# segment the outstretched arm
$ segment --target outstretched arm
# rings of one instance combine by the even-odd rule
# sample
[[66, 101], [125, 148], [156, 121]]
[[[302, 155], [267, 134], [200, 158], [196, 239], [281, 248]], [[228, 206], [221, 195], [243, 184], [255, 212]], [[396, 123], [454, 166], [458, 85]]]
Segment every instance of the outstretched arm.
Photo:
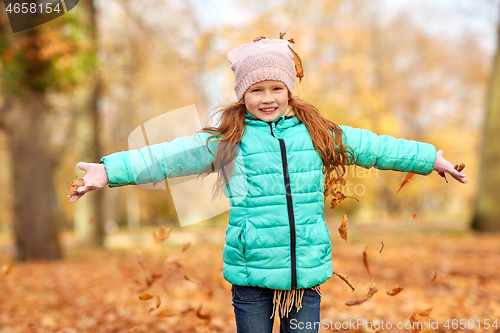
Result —
[[[75, 195], [71, 197], [70, 202], [74, 203], [87, 192], [101, 188], [107, 185], [113, 187], [151, 183], [158, 183], [168, 177], [172, 178], [200, 173], [208, 167], [212, 161], [213, 157], [207, 148], [206, 143], [209, 133], [204, 132], [188, 137], [179, 137], [172, 141], [148, 146], [140, 149], [120, 152], [103, 157], [100, 164], [96, 163], [79, 163], [77, 167], [88, 172], [84, 178], [84, 186], [80, 187]], [[218, 143], [211, 141], [209, 145], [211, 150], [215, 155]]]
[[374, 167], [383, 170], [392, 170], [404, 172], [411, 172], [423, 175], [428, 175], [433, 171], [449, 173], [453, 178], [462, 183], [467, 183], [465, 174], [454, 169], [453, 165], [443, 157], [443, 151], [436, 152], [436, 148], [432, 145], [427, 143], [402, 139], [397, 139], [391, 136], [379, 135], [364, 129], [354, 128], [347, 126], [341, 126], [343, 133], [343, 141], [346, 148], [352, 153], [354, 160], [354, 164], [366, 168]]

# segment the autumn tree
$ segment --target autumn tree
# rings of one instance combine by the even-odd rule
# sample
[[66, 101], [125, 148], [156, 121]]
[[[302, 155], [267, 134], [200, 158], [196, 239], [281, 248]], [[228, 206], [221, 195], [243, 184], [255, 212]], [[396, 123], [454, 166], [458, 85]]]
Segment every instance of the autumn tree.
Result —
[[486, 116], [484, 122], [482, 154], [481, 158], [482, 160], [480, 170], [479, 190], [476, 202], [475, 212], [473, 217], [472, 228], [484, 232], [491, 232], [500, 231], [500, 207], [498, 204], [498, 200], [500, 192], [500, 172], [497, 165], [500, 158], [500, 52], [500, 21], [497, 27], [497, 49], [494, 61], [494, 66], [490, 82]]
[[[54, 145], [53, 134], [61, 130], [54, 126], [54, 105], [51, 100], [58, 93], [66, 93], [85, 76], [86, 70], [92, 66], [93, 60], [89, 42], [80, 33], [82, 28], [79, 23], [77, 14], [69, 13], [49, 23], [14, 34], [9, 26], [7, 17], [4, 12], [0, 17], [0, 67], [2, 71], [1, 87], [3, 98], [0, 114], [0, 127], [7, 135], [11, 162], [13, 206], [13, 230], [18, 260], [37, 259], [55, 260], [61, 258], [62, 253], [58, 235], [58, 228], [61, 216], [57, 203], [54, 182], [55, 171], [62, 155], [69, 147], [70, 140], [62, 140], [64, 144]], [[61, 134], [68, 139], [68, 133]]]

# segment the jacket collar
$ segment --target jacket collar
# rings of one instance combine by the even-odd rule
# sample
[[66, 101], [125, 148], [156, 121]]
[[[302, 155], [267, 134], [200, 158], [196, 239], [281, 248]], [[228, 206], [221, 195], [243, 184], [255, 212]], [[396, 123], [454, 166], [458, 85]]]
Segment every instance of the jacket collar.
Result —
[[291, 127], [295, 126], [301, 122], [297, 116], [288, 116], [282, 115], [273, 121], [271, 122], [266, 122], [262, 120], [258, 119], [253, 116], [247, 111], [245, 117], [245, 121], [246, 125], [254, 126], [263, 127], [268, 131], [269, 127], [275, 124], [277, 130], [281, 131]]

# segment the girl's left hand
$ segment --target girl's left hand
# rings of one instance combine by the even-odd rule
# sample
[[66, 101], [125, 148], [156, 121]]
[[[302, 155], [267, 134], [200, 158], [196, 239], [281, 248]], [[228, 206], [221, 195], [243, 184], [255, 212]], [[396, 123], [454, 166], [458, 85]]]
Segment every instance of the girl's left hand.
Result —
[[462, 171], [458, 172], [460, 171], [455, 170], [453, 165], [443, 157], [444, 153], [442, 150], [439, 150], [436, 156], [436, 160], [433, 169], [434, 170], [439, 173], [444, 172], [450, 174], [453, 178], [462, 183], [467, 183], [466, 174]]

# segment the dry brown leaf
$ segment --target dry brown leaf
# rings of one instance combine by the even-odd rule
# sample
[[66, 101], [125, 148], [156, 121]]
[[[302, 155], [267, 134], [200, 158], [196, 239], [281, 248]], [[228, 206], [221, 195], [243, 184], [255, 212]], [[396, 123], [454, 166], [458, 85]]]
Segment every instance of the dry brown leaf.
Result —
[[292, 44], [296, 43], [295, 42], [293, 38], [289, 39], [288, 38], [288, 42]]
[[378, 290], [372, 280], [364, 289], [363, 292], [366, 296], [367, 298], [371, 298]]
[[366, 300], [367, 302], [367, 298], [362, 298], [364, 299], [350, 299], [344, 303], [348, 306], [359, 305], [365, 302]]
[[343, 240], [347, 241], [348, 221], [345, 210], [344, 209], [344, 214], [343, 219], [341, 225], [338, 229], [340, 235]]
[[265, 39], [267, 37], [261, 36], [257, 37], [252, 41], [256, 42], [262, 39]]
[[210, 313], [206, 314], [202, 314], [201, 311], [202, 306], [200, 305], [198, 309], [196, 311], [196, 315], [197, 317], [205, 320], [209, 320], [209, 321], [211, 320], [211, 316]]
[[299, 82], [301, 82], [302, 78], [304, 77], [304, 73], [302, 64], [301, 60], [299, 56], [290, 46], [290, 45], [288, 46], [294, 56], [294, 62], [296, 70], [296, 77], [299, 78]]
[[448, 183], [446, 176], [447, 175], [443, 172], [438, 172], [439, 175], [445, 179], [446, 183]]
[[455, 171], [456, 170], [460, 172], [465, 168], [465, 164], [463, 163], [461, 163], [454, 166]]
[[77, 194], [77, 191], [79, 187], [84, 186], [84, 180], [82, 179], [78, 179], [76, 180], [75, 180], [70, 183], [71, 187], [69, 191], [66, 195], [66, 196], [70, 198], [74, 195]]
[[417, 214], [413, 214], [413, 219], [416, 220], [418, 219], [418, 215]]
[[428, 316], [432, 310], [434, 308], [432, 307], [430, 308], [429, 308], [420, 312], [419, 313], [420, 316]]
[[183, 275], [184, 280], [191, 282], [195, 284], [198, 284], [196, 283], [187, 276], [188, 275]]
[[150, 308], [148, 312], [150, 313], [150, 312], [154, 311], [159, 308], [161, 304], [161, 300], [159, 296], [158, 294], [155, 306], [156, 307]]
[[158, 231], [154, 232], [152, 236], [153, 236], [154, 242], [156, 244], [160, 243], [167, 239], [170, 235], [172, 231], [172, 229], [169, 229], [167, 230], [163, 228], [160, 228]]
[[424, 327], [422, 322], [420, 322], [417, 318], [417, 316], [414, 312], [409, 319], [409, 320], [411, 324], [412, 333], [419, 333]]
[[148, 300], [153, 298], [153, 296], [148, 293], [144, 293], [138, 297], [140, 298], [138, 299], [143, 300]]
[[397, 295], [397, 294], [403, 290], [403, 288], [401, 287], [397, 287], [393, 288], [393, 290], [389, 292], [387, 292], [388, 295], [393, 296]]
[[404, 185], [406, 185], [408, 182], [413, 180], [416, 179], [417, 175], [417, 174], [411, 172], [407, 172], [401, 183], [400, 187], [397, 192], [398, 193]]
[[363, 262], [366, 270], [369, 275], [372, 276], [372, 275], [369, 268], [367, 257], [367, 247], [366, 247], [363, 253]]
[[288, 30], [289, 29], [285, 30], [284, 32], [280, 32], [279, 35], [279, 39], [283, 39], [283, 38], [286, 34]]
[[182, 252], [184, 252], [188, 249], [191, 244], [192, 243], [188, 242], [184, 244], [183, 243]]
[[351, 282], [349, 280], [347, 276], [342, 273], [333, 272], [333, 274], [334, 274], [340, 278], [346, 283], [347, 283], [352, 290], [353, 291], [355, 291], [355, 289]]
[[9, 274], [12, 268], [12, 262], [9, 262], [9, 263], [2, 265], [2, 274], [5, 275]]

